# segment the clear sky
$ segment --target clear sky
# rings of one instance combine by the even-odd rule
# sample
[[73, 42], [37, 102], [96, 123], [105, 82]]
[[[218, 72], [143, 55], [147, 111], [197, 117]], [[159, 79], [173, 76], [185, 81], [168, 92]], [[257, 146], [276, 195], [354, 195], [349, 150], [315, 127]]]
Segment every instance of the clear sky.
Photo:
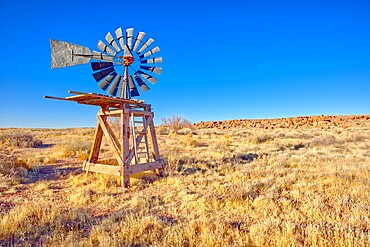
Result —
[[161, 49], [160, 54], [163, 58], [163, 71], [156, 84], [147, 92], [141, 94], [140, 98], [151, 104], [155, 113], [155, 121], [158, 125], [162, 117], [180, 115], [194, 122], [216, 120], [255, 118], [271, 118], [309, 115], [370, 114], [370, 0], [308, 1], [252, 1], [232, 0], [140, 1], [50, 1], [26, 1], [14, 0], [0, 2], [0, 52], [2, 59], [0, 66], [0, 127], [72, 127], [95, 126], [97, 107], [82, 105], [72, 102], [44, 99], [43, 95], [68, 96], [68, 90], [103, 93], [93, 78], [89, 64], [51, 70], [50, 65], [50, 38], [71, 42], [96, 49], [98, 39], [103, 39], [108, 31], [113, 32], [119, 27], [125, 29], [131, 27], [147, 33]]

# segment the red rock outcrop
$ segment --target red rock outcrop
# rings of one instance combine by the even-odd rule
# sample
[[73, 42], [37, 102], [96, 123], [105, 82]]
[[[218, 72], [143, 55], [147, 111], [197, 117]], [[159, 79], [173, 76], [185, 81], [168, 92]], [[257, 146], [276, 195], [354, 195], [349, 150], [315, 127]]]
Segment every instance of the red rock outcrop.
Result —
[[320, 116], [304, 116], [288, 118], [262, 119], [243, 119], [235, 120], [215, 121], [201, 122], [193, 124], [197, 128], [217, 128], [221, 129], [242, 128], [259, 128], [264, 129], [287, 128], [291, 129], [306, 128], [331, 128], [333, 127], [348, 128], [352, 126], [363, 126], [370, 127], [370, 115], [364, 115], [336, 116], [326, 116], [322, 115]]

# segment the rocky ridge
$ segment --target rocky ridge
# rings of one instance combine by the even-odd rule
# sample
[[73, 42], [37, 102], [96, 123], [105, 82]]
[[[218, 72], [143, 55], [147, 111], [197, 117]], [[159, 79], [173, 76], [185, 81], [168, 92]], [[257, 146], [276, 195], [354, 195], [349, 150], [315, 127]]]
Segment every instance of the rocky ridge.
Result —
[[305, 116], [286, 118], [264, 119], [241, 119], [235, 120], [215, 121], [211, 121], [195, 123], [194, 126], [197, 128], [216, 128], [220, 129], [243, 128], [254, 128], [267, 129], [286, 128], [290, 129], [309, 128], [320, 128], [324, 129], [333, 127], [348, 128], [355, 126], [363, 126], [370, 127], [370, 115], [361, 115], [339, 116], [326, 116], [323, 115], [319, 116]]

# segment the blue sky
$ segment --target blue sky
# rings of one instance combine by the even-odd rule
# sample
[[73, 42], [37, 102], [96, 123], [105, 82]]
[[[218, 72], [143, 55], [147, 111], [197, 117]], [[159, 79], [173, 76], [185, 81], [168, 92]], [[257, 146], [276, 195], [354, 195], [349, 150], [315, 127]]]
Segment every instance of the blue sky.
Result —
[[151, 104], [155, 113], [155, 121], [158, 125], [162, 117], [180, 115], [194, 122], [216, 120], [255, 118], [269, 118], [311, 115], [325, 115], [370, 114], [370, 1], [220, 1], [159, 1], [14, 1], [0, 1], [0, 53], [3, 58], [0, 68], [0, 127], [72, 127], [95, 126], [97, 107], [81, 105], [71, 102], [44, 99], [43, 95], [68, 96], [68, 90], [103, 93], [91, 75], [92, 71], [89, 64], [53, 70], [50, 69], [50, 38], [71, 42], [96, 49], [97, 41], [104, 38], [108, 31], [113, 32], [119, 27], [125, 29], [131, 27], [147, 33], [161, 49], [160, 54], [163, 58], [163, 71], [156, 84], [147, 92], [141, 94], [140, 98]]

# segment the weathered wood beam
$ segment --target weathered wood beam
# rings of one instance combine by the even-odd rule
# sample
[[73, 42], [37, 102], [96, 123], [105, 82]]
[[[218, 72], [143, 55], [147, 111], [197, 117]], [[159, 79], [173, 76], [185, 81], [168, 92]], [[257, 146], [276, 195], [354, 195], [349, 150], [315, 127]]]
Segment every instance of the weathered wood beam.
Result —
[[125, 175], [129, 175], [138, 173], [150, 170], [161, 169], [159, 168], [164, 168], [164, 163], [160, 161], [156, 161], [154, 162], [145, 163], [143, 164], [133, 165], [126, 168], [125, 169]]
[[120, 176], [120, 166], [107, 165], [103, 164], [93, 163], [87, 164], [89, 167], [89, 172], [95, 172], [100, 173], [117, 176]]

